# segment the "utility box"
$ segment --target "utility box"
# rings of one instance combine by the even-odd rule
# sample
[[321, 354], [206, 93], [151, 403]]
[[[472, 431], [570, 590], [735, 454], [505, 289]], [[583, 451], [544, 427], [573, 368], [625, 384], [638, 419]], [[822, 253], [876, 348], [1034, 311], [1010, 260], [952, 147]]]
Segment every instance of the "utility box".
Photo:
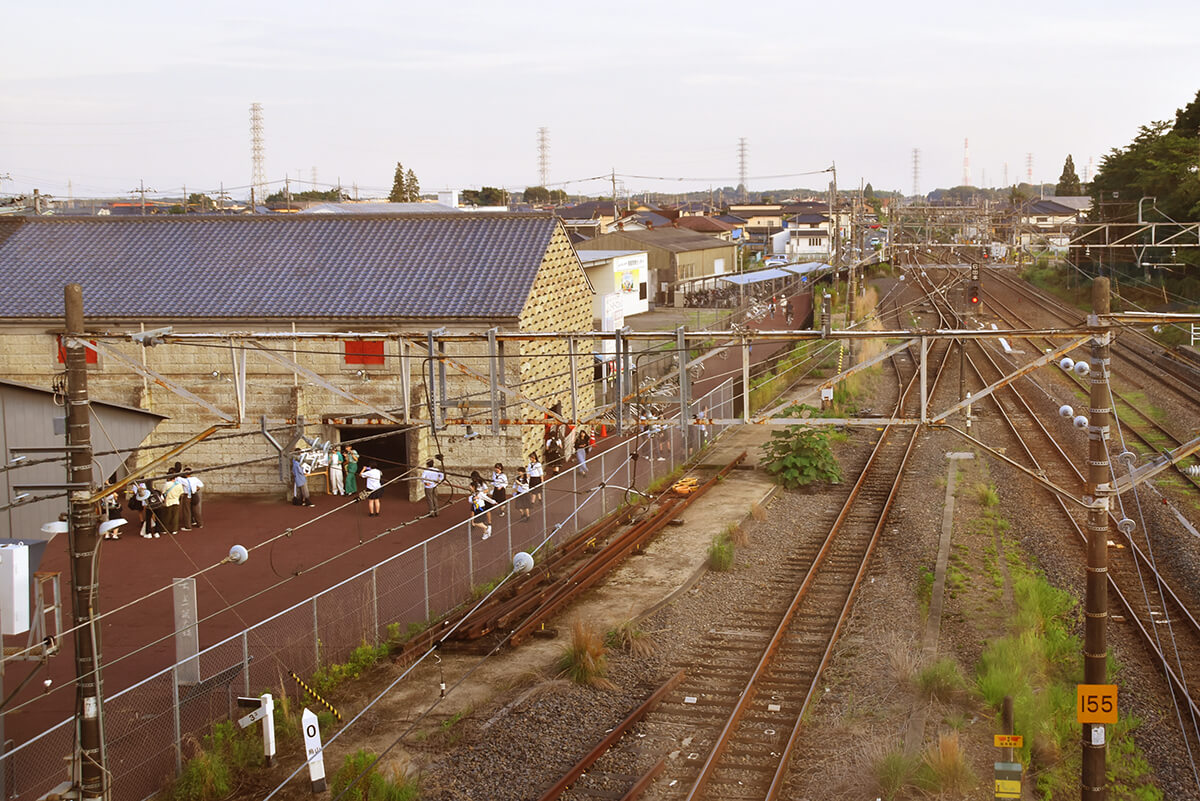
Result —
[[0, 632], [4, 635], [15, 635], [27, 632], [30, 627], [30, 590], [29, 547], [23, 543], [17, 544], [0, 544]]

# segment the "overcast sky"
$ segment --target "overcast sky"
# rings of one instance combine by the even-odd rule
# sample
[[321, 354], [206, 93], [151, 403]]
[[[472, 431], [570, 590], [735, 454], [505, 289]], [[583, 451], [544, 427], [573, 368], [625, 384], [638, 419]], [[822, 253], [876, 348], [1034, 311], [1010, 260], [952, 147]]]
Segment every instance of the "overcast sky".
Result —
[[1130, 141], [1140, 124], [1171, 117], [1200, 90], [1200, 3], [1190, 0], [1151, 2], [667, 2], [307, 2], [195, 2], [56, 2], [6, 3], [0, 55], [0, 194], [31, 191], [83, 197], [126, 193], [141, 181], [161, 193], [215, 189], [221, 181], [241, 198], [251, 180], [249, 105], [263, 104], [268, 179], [326, 183], [359, 184], [361, 194], [387, 194], [396, 160], [415, 170], [425, 191], [491, 185], [519, 189], [538, 182], [537, 128], [550, 128], [550, 181], [574, 193], [607, 193], [608, 181], [582, 180], [616, 170], [622, 177], [624, 191], [673, 191], [736, 184], [738, 137], [748, 140], [748, 187], [824, 186], [827, 177], [769, 178], [837, 166], [839, 185], [912, 191], [912, 149], [920, 148], [920, 191], [961, 184], [968, 137], [971, 183], [998, 186], [1025, 179], [1027, 154], [1032, 152], [1034, 180], [1055, 181], [1069, 152], [1082, 173], [1090, 160]]

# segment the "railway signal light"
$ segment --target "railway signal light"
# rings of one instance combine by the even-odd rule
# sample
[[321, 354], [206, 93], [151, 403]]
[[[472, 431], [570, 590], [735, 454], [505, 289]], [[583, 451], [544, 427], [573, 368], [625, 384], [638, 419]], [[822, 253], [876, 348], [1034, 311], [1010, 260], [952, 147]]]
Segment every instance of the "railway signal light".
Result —
[[980, 288], [978, 282], [973, 281], [968, 284], [967, 291], [967, 296], [969, 308], [974, 311], [980, 307]]

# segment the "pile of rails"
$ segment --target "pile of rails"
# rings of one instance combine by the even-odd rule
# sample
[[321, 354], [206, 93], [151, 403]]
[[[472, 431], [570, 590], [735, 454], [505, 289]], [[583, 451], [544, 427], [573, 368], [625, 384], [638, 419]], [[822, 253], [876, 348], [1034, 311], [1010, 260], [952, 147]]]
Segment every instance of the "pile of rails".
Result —
[[404, 643], [394, 657], [398, 663], [408, 663], [443, 641], [472, 641], [496, 633], [503, 633], [513, 647], [546, 628], [547, 621], [585, 591], [598, 583], [632, 554], [638, 553], [663, 528], [746, 458], [744, 451], [704, 484], [689, 483], [690, 491], [684, 496], [672, 491], [659, 496], [650, 505], [636, 504], [620, 509], [581, 532], [560, 547], [555, 548], [528, 573], [507, 582], [501, 590], [481, 604], [453, 613]]

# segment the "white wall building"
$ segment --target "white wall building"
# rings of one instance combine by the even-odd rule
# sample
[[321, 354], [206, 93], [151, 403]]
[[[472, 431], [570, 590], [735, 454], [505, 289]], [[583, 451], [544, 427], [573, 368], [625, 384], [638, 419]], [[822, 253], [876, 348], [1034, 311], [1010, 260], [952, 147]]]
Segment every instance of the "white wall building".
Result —
[[[578, 254], [588, 278], [596, 294], [593, 303], [594, 323], [596, 330], [608, 332], [616, 331], [625, 325], [625, 317], [649, 311], [648, 288], [648, 254], [644, 251], [618, 250], [579, 250]], [[606, 340], [603, 345], [611, 350], [613, 343]]]

